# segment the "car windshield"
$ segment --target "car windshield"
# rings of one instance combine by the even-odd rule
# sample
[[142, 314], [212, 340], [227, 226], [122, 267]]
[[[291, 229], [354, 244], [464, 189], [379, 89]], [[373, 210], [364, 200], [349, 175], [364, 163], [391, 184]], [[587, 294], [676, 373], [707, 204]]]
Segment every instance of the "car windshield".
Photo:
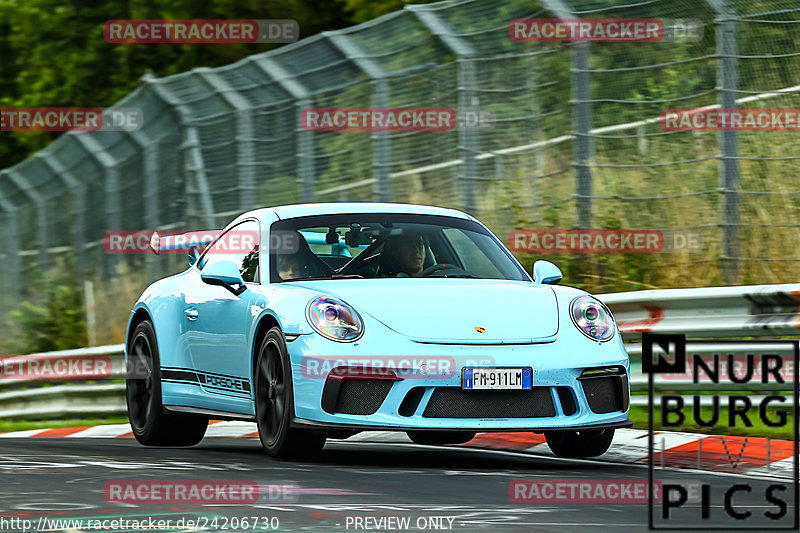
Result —
[[302, 280], [322, 279], [436, 277], [441, 278], [470, 278], [530, 281], [529, 277], [507, 250], [483, 227], [473, 221], [454, 217], [431, 215], [387, 214], [345, 214], [294, 218], [275, 222], [270, 229], [270, 278], [273, 283]]

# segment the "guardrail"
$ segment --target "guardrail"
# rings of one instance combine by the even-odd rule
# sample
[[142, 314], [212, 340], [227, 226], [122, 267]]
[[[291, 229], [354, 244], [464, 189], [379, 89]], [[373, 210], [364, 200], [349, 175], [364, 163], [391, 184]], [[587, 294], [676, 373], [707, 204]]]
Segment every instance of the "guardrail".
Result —
[[800, 336], [800, 284], [777, 284], [773, 285], [650, 290], [598, 295], [600, 299], [608, 305], [614, 314], [625, 339], [636, 339], [642, 332], [665, 333], [683, 333], [689, 338], [722, 337]]
[[0, 374], [0, 419], [48, 420], [78, 417], [91, 417], [124, 416], [127, 411], [125, 400], [125, 383], [118, 380], [125, 379], [124, 344], [113, 345], [43, 353], [26, 356], [38, 360], [40, 368], [48, 361], [51, 368], [61, 360], [68, 368], [70, 361], [86, 360], [86, 358], [103, 356], [107, 357], [111, 365], [110, 372], [102, 379], [83, 379], [72, 377], [57, 380], [49, 379], [16, 377], [9, 379], [6, 375]]
[[[641, 360], [641, 345], [634, 342], [646, 331], [658, 333], [684, 333], [690, 338], [731, 337], [800, 336], [800, 284], [754, 286], [652, 290], [598, 295], [614, 313], [632, 359], [637, 362]], [[126, 414], [125, 391], [124, 344], [113, 345], [38, 354], [34, 357], [55, 361], [106, 355], [111, 361], [111, 373], [104, 380], [78, 380], [4, 379], [0, 375], [0, 419], [53, 419], [75, 417], [121, 416]], [[656, 391], [719, 390], [719, 385], [660, 379], [653, 383]], [[704, 350], [738, 354], [758, 347], [721, 343], [699, 349]], [[635, 371], [630, 386], [634, 393], [647, 391], [647, 380]], [[749, 391], [778, 390], [774, 385], [761, 387], [748, 386]], [[632, 405], [643, 404], [647, 397], [633, 396]], [[727, 385], [725, 390], [738, 390]]]
[[[777, 284], [773, 285], [650, 290], [599, 295], [598, 298], [608, 305], [616, 319], [632, 361], [631, 404], [643, 406], [648, 404], [647, 396], [643, 395], [648, 389], [647, 377], [639, 374], [643, 345], [631, 341], [640, 340], [642, 332], [684, 334], [689, 338], [751, 338], [800, 336], [800, 284]], [[654, 380], [654, 392], [685, 391], [739, 391], [743, 392], [780, 391], [786, 388], [775, 383], [731, 385], [665, 379], [660, 376]], [[740, 356], [756, 351], [775, 350], [773, 345], [727, 343], [723, 340], [712, 345], [698, 345], [693, 348], [693, 353], [708, 354], [719, 353]], [[711, 398], [701, 398], [700, 405], [711, 405]], [[764, 396], [754, 395], [749, 398], [755, 403], [762, 400]]]

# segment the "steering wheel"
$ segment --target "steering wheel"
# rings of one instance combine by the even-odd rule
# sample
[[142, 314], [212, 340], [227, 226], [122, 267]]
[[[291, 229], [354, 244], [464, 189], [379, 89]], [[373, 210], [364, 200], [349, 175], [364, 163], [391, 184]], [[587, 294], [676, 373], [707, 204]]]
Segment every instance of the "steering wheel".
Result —
[[428, 267], [421, 271], [418, 277], [424, 277], [436, 272], [450, 268], [455, 265], [448, 265], [443, 263], [439, 263]]

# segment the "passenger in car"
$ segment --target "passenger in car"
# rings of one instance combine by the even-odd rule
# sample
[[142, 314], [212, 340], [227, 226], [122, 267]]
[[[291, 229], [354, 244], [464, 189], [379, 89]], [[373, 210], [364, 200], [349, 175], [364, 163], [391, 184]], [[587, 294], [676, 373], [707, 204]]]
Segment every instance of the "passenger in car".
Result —
[[298, 254], [280, 254], [276, 256], [278, 260], [278, 274], [281, 280], [297, 279], [303, 277], [303, 274]]
[[[285, 245], [283, 249], [277, 249], [274, 254], [275, 266], [273, 274], [277, 273], [278, 278], [282, 281], [293, 279], [301, 279], [331, 275], [334, 271], [325, 262], [312, 252], [308, 243], [301, 233], [295, 230], [283, 236], [284, 241], [291, 244]], [[287, 240], [287, 236], [292, 237]]]

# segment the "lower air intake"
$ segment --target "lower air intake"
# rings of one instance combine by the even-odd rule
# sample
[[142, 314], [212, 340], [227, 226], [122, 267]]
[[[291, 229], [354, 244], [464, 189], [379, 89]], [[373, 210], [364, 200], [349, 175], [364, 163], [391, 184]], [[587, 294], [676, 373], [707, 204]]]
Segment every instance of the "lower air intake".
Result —
[[[360, 415], [374, 414], [378, 410], [388, 394], [395, 381], [383, 379], [347, 379], [337, 380], [329, 379], [323, 394], [323, 408], [331, 403], [335, 402], [332, 412], [337, 413]], [[337, 385], [336, 381], [341, 381]], [[330, 412], [329, 408], [325, 410]]]
[[557, 388], [557, 394], [562, 407], [562, 411], [565, 416], [569, 416], [574, 415], [577, 411], [577, 407], [574, 395], [572, 391], [571, 387], [562, 386]]
[[408, 417], [413, 415], [416, 411], [423, 396], [425, 391], [425, 387], [413, 387], [407, 394], [401, 403], [401, 404], [398, 410], [399, 415]]
[[530, 390], [472, 390], [466, 391], [456, 387], [440, 387], [435, 389], [424, 411], [423, 416], [429, 418], [529, 418], [552, 417], [556, 415], [550, 390], [546, 387], [535, 387]]
[[610, 376], [606, 377], [589, 378], [581, 380], [585, 395], [591, 411], [597, 414], [602, 414], [620, 411], [624, 411], [626, 408], [623, 395], [627, 395], [627, 390], [623, 390], [623, 378], [619, 376]]

